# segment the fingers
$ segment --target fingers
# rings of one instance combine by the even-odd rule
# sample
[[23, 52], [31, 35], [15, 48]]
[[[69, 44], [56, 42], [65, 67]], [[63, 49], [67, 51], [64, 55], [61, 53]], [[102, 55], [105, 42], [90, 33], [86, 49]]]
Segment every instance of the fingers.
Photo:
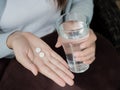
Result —
[[35, 62], [34, 62], [38, 68], [40, 73], [41, 73], [52, 80], [59, 85], [63, 87], [64, 86], [66, 85], [64, 84], [67, 84], [71, 86], [73, 85], [74, 81], [73, 82], [74, 75], [68, 70], [68, 66], [64, 60], [58, 55], [53, 51], [49, 50], [45, 51], [45, 49], [42, 51], [45, 52], [45, 56], [41, 58], [41, 57], [38, 56], [40, 55], [36, 55]]
[[68, 64], [64, 61], [66, 60], [63, 60], [60, 56], [55, 53], [56, 54], [51, 54], [51, 58], [49, 57], [48, 57], [50, 62], [55, 66], [61, 70], [68, 75], [73, 79], [74, 77], [74, 75], [68, 70], [69, 68]]
[[49, 68], [46, 66], [42, 66], [40, 69], [40, 73], [41, 73], [52, 80], [57, 84], [61, 86], [62, 87], [64, 87], [66, 84], [64, 80], [63, 80], [55, 73]]
[[[71, 72], [62, 65], [62, 64], [59, 64], [59, 65], [62, 65], [62, 67], [61, 67], [57, 65], [57, 66], [48, 61], [48, 62], [46, 62], [46, 65], [51, 68], [52, 71], [54, 71], [56, 75], [57, 74], [62, 80], [65, 81], [65, 83], [67, 83], [68, 85], [72, 86], [74, 82], [73, 81], [72, 79], [73, 79], [73, 75], [70, 73]], [[62, 69], [64, 69], [62, 70]], [[63, 67], [63, 68], [62, 67]], [[70, 75], [69, 75], [70, 74]], [[72, 78], [71, 78], [72, 77]]]
[[[51, 56], [57, 60], [61, 63], [67, 68], [69, 68], [69, 67], [65, 60], [56, 53], [51, 53]], [[55, 63], [57, 62], [56, 60]]]
[[79, 57], [79, 56], [75, 58], [77, 62], [78, 61], [83, 61], [83, 63], [90, 64], [95, 60], [95, 55], [93, 54], [89, 54], [89, 55], [81, 57]]
[[66, 73], [66, 75], [73, 79], [74, 77], [74, 75], [68, 70], [69, 69], [65, 67], [62, 63], [58, 61], [53, 58], [54, 59], [51, 59], [49, 60], [51, 64], [52, 64], [57, 68], [65, 73]]
[[80, 46], [81, 51], [74, 52], [74, 58], [78, 61], [83, 61], [83, 63], [90, 64], [95, 60], [95, 49], [96, 49], [95, 45], [96, 37], [92, 30], [90, 30], [90, 35], [88, 39], [84, 42], [81, 43]]
[[38, 67], [38, 68], [40, 72], [41, 73], [52, 80], [57, 84], [63, 87], [67, 84], [66, 83], [69, 85], [73, 85], [73, 80], [65, 73], [61, 70], [55, 65], [50, 62], [52, 61], [50, 61], [46, 58], [39, 60], [37, 59], [35, 62]]
[[95, 45], [91, 45], [91, 46], [87, 48], [82, 51], [74, 52], [74, 56], [77, 61], [82, 61], [87, 64], [91, 64], [95, 59]]
[[62, 38], [58, 37], [57, 42], [55, 46], [57, 48], [61, 46], [62, 44], [61, 39]]
[[89, 47], [94, 43], [96, 43], [94, 42], [98, 39], [97, 38], [93, 31], [91, 29], [90, 31], [90, 35], [88, 39], [86, 40], [88, 41], [86, 41], [82, 43], [81, 42], [80, 48], [81, 50]]

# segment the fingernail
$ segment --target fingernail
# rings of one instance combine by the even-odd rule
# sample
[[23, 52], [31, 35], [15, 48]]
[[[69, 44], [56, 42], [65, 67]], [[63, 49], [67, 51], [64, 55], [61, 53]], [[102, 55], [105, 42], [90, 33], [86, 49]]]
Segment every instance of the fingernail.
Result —
[[74, 85], [74, 81], [73, 81], [68, 85], [73, 86]]
[[37, 76], [38, 72], [32, 71], [33, 75], [36, 76]]
[[65, 87], [66, 85], [66, 83], [60, 85], [61, 87]]

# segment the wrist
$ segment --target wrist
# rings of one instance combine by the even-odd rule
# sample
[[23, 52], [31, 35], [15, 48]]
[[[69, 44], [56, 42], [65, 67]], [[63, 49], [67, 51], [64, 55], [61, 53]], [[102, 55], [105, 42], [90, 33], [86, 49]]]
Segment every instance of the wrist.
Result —
[[22, 32], [17, 32], [17, 31], [13, 33], [8, 36], [6, 43], [8, 47], [8, 48], [12, 49], [13, 47], [13, 43], [21, 37], [22, 37]]

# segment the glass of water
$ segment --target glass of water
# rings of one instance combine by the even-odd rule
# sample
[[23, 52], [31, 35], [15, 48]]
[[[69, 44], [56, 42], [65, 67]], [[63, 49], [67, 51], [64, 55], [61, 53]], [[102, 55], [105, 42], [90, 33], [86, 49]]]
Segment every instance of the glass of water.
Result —
[[74, 57], [74, 53], [79, 52], [81, 51], [80, 46], [80, 44], [86, 40], [87, 37], [88, 39], [89, 35], [89, 29], [87, 23], [84, 22], [86, 17], [82, 17], [76, 13], [68, 13], [63, 15], [57, 20], [56, 25], [56, 27], [58, 34], [60, 37], [62, 41], [62, 45], [65, 52], [66, 57], [68, 65], [69, 65], [71, 71], [75, 73], [80, 73], [84, 72], [89, 68], [89, 64], [86, 64], [81, 61], [76, 60], [75, 55]]

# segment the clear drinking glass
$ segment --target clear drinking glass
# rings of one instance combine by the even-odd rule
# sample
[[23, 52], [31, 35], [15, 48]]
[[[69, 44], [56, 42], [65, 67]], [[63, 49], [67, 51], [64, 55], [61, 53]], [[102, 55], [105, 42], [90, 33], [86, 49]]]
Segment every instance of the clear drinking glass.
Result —
[[68, 13], [63, 15], [57, 20], [56, 25], [56, 27], [58, 34], [61, 38], [62, 42], [62, 45], [64, 49], [68, 65], [69, 65], [71, 71], [75, 73], [80, 73], [84, 72], [89, 68], [89, 64], [85, 64], [81, 61], [76, 60], [75, 55], [74, 57], [74, 53], [79, 52], [81, 51], [80, 46], [81, 43], [85, 41], [85, 39], [89, 37], [89, 31], [87, 23], [84, 23], [83, 20], [87, 17], [82, 17], [76, 13]]

